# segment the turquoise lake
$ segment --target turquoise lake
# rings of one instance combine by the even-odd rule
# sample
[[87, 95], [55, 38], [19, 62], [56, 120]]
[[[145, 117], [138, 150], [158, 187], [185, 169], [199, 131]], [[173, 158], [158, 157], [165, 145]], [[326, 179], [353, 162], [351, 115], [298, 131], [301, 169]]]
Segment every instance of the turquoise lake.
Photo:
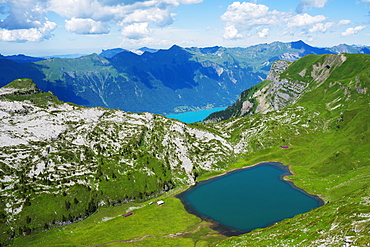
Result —
[[288, 167], [276, 162], [268, 162], [251, 167], [233, 171], [219, 177], [213, 178], [209, 180], [200, 182], [186, 191], [178, 195], [188, 212], [192, 213], [208, 221], [215, 223], [214, 228], [223, 234], [228, 236], [237, 235], [251, 231], [257, 228], [264, 228], [284, 219], [293, 217], [298, 214], [304, 213], [323, 205], [323, 201], [316, 196], [311, 195], [293, 185], [293, 184], [282, 179], [285, 175], [291, 175]]
[[203, 110], [192, 112], [188, 112], [184, 113], [167, 115], [166, 118], [176, 119], [185, 123], [193, 123], [198, 122], [203, 120], [212, 113], [226, 109], [226, 107], [218, 107], [220, 108], [216, 108]]

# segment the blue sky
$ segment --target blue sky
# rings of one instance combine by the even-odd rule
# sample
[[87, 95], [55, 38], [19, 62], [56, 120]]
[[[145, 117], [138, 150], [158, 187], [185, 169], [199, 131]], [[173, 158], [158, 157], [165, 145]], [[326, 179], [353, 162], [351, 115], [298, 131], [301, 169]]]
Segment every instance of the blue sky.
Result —
[[27, 55], [38, 56], [80, 53], [86, 54], [117, 47], [135, 49], [145, 46], [153, 48], [168, 48], [174, 44], [186, 47], [196, 46], [203, 47], [218, 45], [228, 47], [245, 47], [257, 44], [278, 41], [286, 42], [300, 40], [314, 46], [325, 47], [343, 44], [370, 45], [370, 0], [287, 0], [283, 1], [269, 0], [236, 1], [222, 0], [35, 0], [0, 0], [0, 53], [4, 55], [23, 53]]

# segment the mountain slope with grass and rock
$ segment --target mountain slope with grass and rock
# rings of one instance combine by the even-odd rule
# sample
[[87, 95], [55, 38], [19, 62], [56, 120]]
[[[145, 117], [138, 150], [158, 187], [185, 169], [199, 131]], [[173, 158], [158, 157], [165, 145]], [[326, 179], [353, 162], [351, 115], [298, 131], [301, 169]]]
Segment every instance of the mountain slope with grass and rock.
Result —
[[[1, 89], [1, 131], [2, 141], [1, 214], [3, 243], [19, 246], [63, 245], [90, 246], [113, 243], [122, 245], [149, 246], [335, 246], [353, 245], [365, 246], [369, 243], [370, 157], [368, 151], [370, 147], [370, 94], [370, 56], [363, 54], [326, 54], [306, 56], [294, 62], [276, 61], [267, 79], [243, 95], [241, 102], [225, 120], [212, 123], [187, 124], [149, 113], [136, 114], [104, 108], [87, 108], [59, 101], [53, 94], [40, 91], [28, 80], [17, 80]], [[195, 182], [219, 175], [231, 170], [253, 165], [265, 161], [277, 161], [287, 165], [293, 174], [285, 178], [300, 188], [323, 199], [325, 204], [318, 208], [282, 221], [263, 229], [257, 229], [249, 233], [228, 238], [217, 233], [210, 222], [204, 222], [186, 211], [175, 195]], [[254, 104], [249, 112], [243, 105], [247, 101]], [[166, 202], [160, 206], [148, 203], [159, 200]], [[129, 212], [134, 214], [126, 218], [121, 216]], [[239, 114], [244, 108], [245, 114]]]

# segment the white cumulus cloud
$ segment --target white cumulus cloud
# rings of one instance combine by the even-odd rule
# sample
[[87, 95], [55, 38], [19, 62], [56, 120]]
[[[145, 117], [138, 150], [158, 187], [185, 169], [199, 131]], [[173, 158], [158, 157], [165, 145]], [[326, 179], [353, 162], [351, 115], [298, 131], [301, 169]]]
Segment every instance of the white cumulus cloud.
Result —
[[366, 28], [366, 26], [358, 26], [354, 28], [349, 28], [344, 32], [342, 34], [343, 37], [352, 35], [356, 34]]
[[258, 34], [259, 38], [266, 38], [267, 37], [269, 33], [269, 29], [267, 28], [262, 29], [259, 33], [258, 31]]
[[168, 10], [164, 10], [159, 8], [153, 8], [151, 9], [138, 9], [134, 11], [123, 19], [122, 23], [146, 22], [151, 22], [155, 23], [159, 26], [161, 27], [166, 26], [172, 24], [174, 20], [172, 15]]
[[[228, 6], [227, 11], [221, 16], [221, 20], [226, 21], [223, 37], [226, 39], [236, 39], [248, 36], [255, 35], [261, 38], [266, 38], [272, 29], [278, 29], [281, 33], [281, 35], [308, 35], [309, 33], [320, 32], [326, 32], [336, 26], [336, 23], [332, 22], [327, 22], [327, 17], [320, 15], [312, 16], [306, 13], [294, 14], [290, 12], [280, 12], [275, 10], [271, 10], [265, 5], [248, 2], [235, 2]], [[306, 6], [323, 7], [327, 1], [301, 1]]]
[[326, 17], [322, 15], [312, 16], [306, 13], [302, 14], [300, 14], [293, 16], [290, 20], [288, 24], [288, 27], [299, 27], [311, 25], [321, 22], [322, 22], [327, 19], [326, 18]]
[[288, 16], [287, 13], [281, 12], [274, 10], [270, 11], [268, 7], [264, 5], [247, 2], [239, 3], [241, 2], [235, 2], [228, 6], [227, 11], [221, 16], [221, 20], [225, 21], [226, 23], [223, 37], [227, 39], [234, 39], [241, 38], [242, 36], [241, 32], [253, 30], [251, 29], [262, 26], [277, 25], [283, 21]]
[[326, 32], [331, 28], [334, 26], [334, 22], [329, 22], [325, 23], [318, 23], [310, 29], [309, 30], [310, 33], [317, 32], [321, 32], [325, 33]]
[[301, 14], [304, 9], [312, 7], [317, 8], [323, 8], [328, 1], [329, 0], [301, 0], [299, 5], [297, 6], [296, 11]]
[[129, 39], [141, 39], [147, 37], [149, 34], [148, 23], [133, 23], [133, 24], [126, 26], [123, 28], [122, 33], [123, 36]]
[[102, 22], [98, 21], [95, 21], [89, 18], [85, 19], [79, 18], [73, 18], [70, 20], [66, 20], [65, 23], [65, 27], [67, 31], [72, 32], [79, 34], [105, 34], [109, 32], [109, 30], [104, 26]]
[[263, 5], [258, 5], [253, 3], [245, 2], [241, 3], [239, 2], [235, 2], [228, 6], [226, 13], [224, 13], [221, 17], [222, 20], [227, 21], [234, 22], [239, 21], [253, 20], [257, 18], [261, 18], [265, 17], [268, 13], [269, 8], [267, 6]]
[[[44, 28], [50, 24], [45, 15], [52, 12], [66, 19], [65, 22], [65, 30], [79, 34], [100, 34], [109, 33], [109, 26], [124, 26], [122, 33], [131, 37], [135, 37], [134, 33], [145, 35], [149, 34], [148, 26], [142, 23], [149, 23], [159, 27], [164, 27], [172, 24], [174, 21], [172, 10], [180, 5], [187, 4], [197, 4], [204, 0], [62, 0], [0, 0], [3, 6], [0, 6], [0, 13], [6, 16], [4, 20], [0, 20], [0, 27], [2, 34], [3, 40], [41, 40], [47, 37], [54, 28]], [[38, 35], [46, 35], [43, 37], [31, 38], [31, 36], [35, 37]]]
[[159, 25], [159, 26], [172, 24], [173, 19], [172, 19], [170, 11], [181, 4], [194, 4], [202, 2], [204, 0], [140, 0], [142, 1], [126, 0], [121, 1], [113, 0], [62, 0], [64, 1], [56, 0], [50, 0], [49, 9], [64, 17], [71, 18], [90, 18], [97, 21], [130, 22], [140, 22], [149, 21]]
[[233, 4], [229, 5], [226, 12], [221, 16], [221, 20], [234, 23], [237, 23], [241, 25], [245, 25], [250, 26], [268, 24], [277, 24], [284, 14], [275, 10], [269, 12], [269, 7], [264, 5], [251, 3], [247, 2], [239, 3], [241, 2], [234, 2]]
[[46, 12], [46, 1], [40, 0], [31, 1], [29, 0], [10, 0], [5, 2], [5, 3], [9, 9], [8, 14], [6, 18], [0, 22], [0, 27], [6, 29], [10, 30], [19, 29], [24, 29], [37, 28], [42, 27], [47, 20], [45, 16]]
[[56, 0], [49, 0], [49, 10], [54, 12], [63, 17], [72, 18], [89, 18], [93, 19], [97, 21], [106, 21], [123, 18], [126, 13], [127, 15], [128, 7], [124, 5], [117, 5], [113, 6], [105, 5], [96, 0], [77, 0], [79, 1], [71, 0], [62, 0], [64, 1]]
[[353, 22], [349, 21], [351, 20], [347, 20], [343, 19], [345, 20], [340, 20], [338, 23], [338, 25], [341, 25], [339, 26], [343, 25], [347, 25]]
[[37, 28], [19, 29], [14, 29], [10, 30], [8, 29], [0, 28], [0, 40], [3, 41], [9, 41], [16, 42], [23, 41], [21, 42], [28, 41], [41, 41], [45, 39], [50, 37], [51, 33], [56, 27], [56, 23], [48, 21], [46, 21], [43, 25], [43, 26]]
[[235, 27], [234, 25], [229, 25], [224, 28], [224, 32], [223, 36], [225, 39], [236, 40], [234, 39], [239, 39], [243, 37]]

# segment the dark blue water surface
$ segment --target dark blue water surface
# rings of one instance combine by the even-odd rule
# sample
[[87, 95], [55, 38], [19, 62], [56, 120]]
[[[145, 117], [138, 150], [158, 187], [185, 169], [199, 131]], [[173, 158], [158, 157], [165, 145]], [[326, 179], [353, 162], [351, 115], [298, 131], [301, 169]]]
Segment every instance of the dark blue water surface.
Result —
[[291, 174], [287, 166], [282, 165], [281, 163], [269, 162], [231, 172], [219, 177], [200, 182], [178, 196], [182, 201], [189, 212], [197, 215], [204, 219], [215, 222], [215, 228], [225, 235], [236, 235], [252, 231], [253, 229], [266, 227], [274, 223], [293, 216], [310, 211], [310, 210], [323, 205], [323, 201], [316, 196], [311, 195], [296, 187], [292, 183], [282, 180], [283, 176]]

